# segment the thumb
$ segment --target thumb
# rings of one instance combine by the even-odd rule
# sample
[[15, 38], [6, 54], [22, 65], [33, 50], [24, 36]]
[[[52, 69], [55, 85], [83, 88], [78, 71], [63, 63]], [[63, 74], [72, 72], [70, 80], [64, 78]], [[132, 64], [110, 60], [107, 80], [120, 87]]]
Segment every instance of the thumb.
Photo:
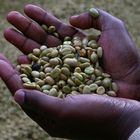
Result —
[[29, 90], [21, 89], [17, 91], [14, 96], [15, 101], [22, 107], [25, 108], [30, 109], [35, 112], [48, 113], [46, 114], [53, 116], [51, 115], [56, 115], [60, 112], [61, 106], [63, 102], [62, 103], [62, 99], [51, 96], [49, 96], [45, 94], [35, 90]]
[[99, 13], [99, 16], [97, 17], [92, 16], [89, 12], [86, 12], [79, 15], [71, 16], [69, 19], [70, 24], [75, 27], [82, 29], [85, 29], [94, 28], [101, 31], [105, 30], [114, 29], [114, 28], [116, 29], [124, 27], [123, 24], [123, 22], [119, 19], [104, 11], [99, 9], [92, 8], [93, 14], [98, 15]]

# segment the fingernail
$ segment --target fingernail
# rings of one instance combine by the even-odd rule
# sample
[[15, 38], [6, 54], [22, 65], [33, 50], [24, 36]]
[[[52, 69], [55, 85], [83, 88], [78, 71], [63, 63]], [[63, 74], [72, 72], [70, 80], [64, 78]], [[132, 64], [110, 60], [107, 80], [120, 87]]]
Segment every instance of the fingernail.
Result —
[[15, 94], [14, 96], [14, 100], [20, 105], [23, 105], [24, 103], [25, 94], [22, 90], [18, 90]]
[[98, 10], [97, 10], [94, 8], [90, 8], [89, 11], [90, 15], [94, 18], [95, 18], [99, 17], [99, 13]]
[[80, 15], [76, 15], [69, 17], [73, 19], [78, 17]]

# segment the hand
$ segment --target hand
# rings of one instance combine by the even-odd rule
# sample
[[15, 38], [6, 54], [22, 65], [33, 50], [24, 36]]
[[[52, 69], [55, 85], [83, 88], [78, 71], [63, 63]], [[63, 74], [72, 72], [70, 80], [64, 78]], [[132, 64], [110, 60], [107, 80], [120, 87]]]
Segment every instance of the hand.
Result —
[[108, 97], [96, 95], [88, 95], [70, 96], [64, 99], [57, 98], [55, 97], [49, 96], [38, 91], [24, 90], [18, 90], [15, 95], [15, 99], [21, 106], [24, 111], [46, 131], [52, 136], [55, 137], [85, 140], [94, 140], [92, 139], [101, 140], [124, 140], [128, 139], [129, 135], [140, 125], [140, 118], [139, 120], [140, 112], [140, 104], [139, 102], [126, 99]]
[[[135, 128], [138, 126], [129, 126], [129, 123], [125, 121], [129, 116], [133, 119], [135, 115], [136, 116], [139, 104], [139, 102], [122, 99], [117, 99], [109, 97], [105, 97], [89, 95], [73, 96], [64, 99], [64, 100], [42, 94], [38, 91], [34, 91], [22, 90], [25, 94], [21, 93], [21, 89], [15, 96], [15, 100], [20, 104], [27, 114], [39, 124], [43, 128], [50, 134], [54, 136], [72, 138], [96, 138], [100, 139], [102, 133], [105, 140], [106, 139], [115, 139], [114, 136], [123, 137], [128, 137], [131, 128]], [[121, 21], [115, 18], [103, 11], [99, 10], [101, 16], [97, 19], [93, 19], [88, 13], [81, 14], [83, 15], [76, 17], [70, 17], [70, 23], [74, 26], [79, 25], [79, 28], [89, 28], [94, 27], [101, 30], [101, 35], [98, 42], [103, 47], [104, 51], [103, 66], [106, 72], [110, 73], [119, 86], [119, 91], [118, 96], [122, 97], [133, 98], [138, 99], [138, 95], [139, 83], [138, 85], [139, 80], [138, 75], [139, 69], [138, 62], [139, 58], [135, 46], [126, 31], [124, 26]], [[8, 17], [9, 22], [13, 24], [16, 28], [24, 34], [22, 34], [12, 29], [7, 29], [5, 32], [5, 36], [8, 41], [14, 44], [18, 48], [25, 54], [27, 54], [32, 51], [33, 48], [39, 47], [43, 44], [47, 44], [50, 48], [51, 47], [61, 44], [61, 40], [47, 34], [42, 29], [39, 24], [55, 25], [60, 35], [62, 40], [66, 35], [72, 36], [77, 35], [81, 37], [87, 36], [82, 32], [74, 28], [73, 27], [62, 23], [57, 19], [47, 13], [43, 10], [35, 6], [29, 5], [25, 7], [25, 11], [26, 15], [40, 24], [32, 22], [32, 23], [26, 18], [14, 12], [10, 13]], [[80, 21], [87, 21], [83, 23], [78, 21], [79, 19], [83, 19]], [[113, 34], [117, 35], [113, 39]], [[117, 42], [117, 46], [112, 42]], [[23, 57], [24, 62], [27, 57]], [[108, 130], [112, 133], [108, 135]], [[53, 45], [50, 43], [53, 39]], [[111, 56], [113, 57], [113, 63], [112, 60]], [[127, 132], [123, 134], [121, 132]], [[109, 60], [107, 56], [110, 58]], [[125, 129], [128, 128], [129, 130]]]
[[[18, 72], [16, 71], [16, 67], [10, 63], [10, 61], [2, 54], [0, 54], [0, 76], [5, 82], [5, 83], [8, 87], [12, 94], [13, 93], [14, 93], [19, 89], [23, 88], [21, 79]], [[22, 59], [19, 58], [19, 62], [21, 60], [22, 62]]]
[[[9, 13], [7, 17], [8, 21], [16, 27], [21, 33], [14, 29], [10, 28], [6, 30], [4, 34], [6, 39], [13, 44], [25, 54], [27, 54], [33, 50], [33, 48], [37, 48], [44, 44], [47, 44], [47, 46], [52, 47], [60, 45], [65, 36], [79, 36], [82, 38], [87, 35], [79, 29], [86, 29], [93, 28], [97, 29], [101, 31], [101, 35], [98, 41], [99, 45], [102, 46], [104, 52], [103, 61], [103, 67], [105, 71], [111, 75], [114, 81], [118, 84], [119, 90], [117, 94], [120, 97], [130, 98], [139, 100], [140, 96], [139, 92], [140, 86], [140, 78], [139, 73], [140, 69], [139, 62], [139, 56], [135, 46], [124, 25], [122, 21], [99, 9], [98, 10], [100, 14], [99, 18], [92, 18], [88, 13], [84, 13], [78, 16], [79, 15], [70, 17], [70, 22], [74, 27], [67, 25], [63, 23], [52, 15], [40, 8], [36, 6], [32, 5], [27, 5], [24, 10], [27, 16], [33, 20], [33, 22], [19, 13], [14, 11]], [[52, 35], [48, 35], [41, 27], [39, 24], [52, 25], [56, 27], [61, 39], [56, 38]]]
[[104, 52], [103, 61], [103, 67], [105, 71], [111, 75], [114, 81], [118, 84], [119, 88], [118, 96], [120, 97], [131, 98], [139, 100], [140, 96], [139, 90], [140, 86], [139, 82], [140, 80], [139, 71], [140, 73], [140, 67], [138, 51], [136, 49], [135, 45], [127, 31], [122, 21], [99, 9], [98, 10], [100, 14], [99, 18], [95, 19], [90, 16], [89, 13], [84, 13], [78, 16], [74, 16], [70, 18], [70, 23], [74, 26], [78, 28], [84, 29], [95, 28], [101, 31], [101, 35], [98, 41], [98, 45], [102, 46]]

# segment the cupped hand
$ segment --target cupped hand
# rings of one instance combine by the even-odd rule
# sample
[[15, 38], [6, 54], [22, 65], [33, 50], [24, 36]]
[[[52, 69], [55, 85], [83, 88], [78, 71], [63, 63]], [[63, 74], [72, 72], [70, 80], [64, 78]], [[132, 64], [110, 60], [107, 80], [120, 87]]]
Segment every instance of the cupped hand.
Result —
[[134, 43], [131, 38], [125, 27], [124, 23], [119, 19], [116, 18], [102, 10], [98, 9], [99, 14], [100, 14], [99, 18], [94, 19], [88, 14], [90, 13], [84, 13], [80, 15], [74, 16], [70, 18], [70, 23], [74, 26], [78, 28], [83, 29], [95, 28], [101, 31], [101, 34], [98, 43], [101, 47], [102, 46], [104, 52], [103, 59], [102, 61], [104, 70], [111, 75], [113, 79], [118, 85], [119, 89], [118, 96], [120, 97], [131, 98], [139, 100], [140, 93], [139, 92], [140, 86], [139, 82], [140, 80], [139, 71], [140, 73], [140, 68], [139, 55]]
[[[117, 94], [120, 97], [130, 98], [139, 100], [140, 96], [139, 92], [140, 86], [140, 78], [139, 73], [140, 69], [139, 62], [139, 56], [134, 43], [131, 38], [127, 31], [123, 22], [102, 10], [98, 9], [100, 16], [97, 18], [93, 18], [88, 12], [80, 15], [72, 16], [70, 19], [71, 26], [63, 23], [52, 15], [47, 12], [39, 7], [32, 5], [27, 5], [24, 10], [26, 15], [30, 18], [28, 18], [15, 11], [10, 12], [7, 17], [8, 21], [20, 31], [14, 30], [16, 29], [10, 28], [6, 29], [4, 33], [6, 39], [13, 44], [25, 54], [30, 53], [34, 48], [38, 48], [45, 43], [49, 47], [55, 47], [62, 43], [65, 36], [72, 36], [70, 37], [77, 36], [84, 37], [87, 35], [80, 29], [85, 29], [94, 28], [100, 30], [101, 34], [99, 38], [98, 43], [103, 49], [104, 53], [102, 61], [102, 65], [104, 69], [107, 73], [111, 74], [113, 80], [118, 84], [119, 90]], [[54, 25], [56, 28], [60, 36], [60, 40], [44, 31], [40, 25], [43, 24], [48, 25]], [[24, 59], [26, 60], [26, 56]], [[28, 19], [31, 18], [32, 20]]]
[[[118, 19], [101, 10], [97, 9], [101, 15], [97, 18], [90, 17], [89, 13], [84, 13], [78, 16], [74, 16], [70, 18], [71, 25], [67, 25], [61, 22], [52, 15], [37, 6], [31, 5], [27, 5], [25, 8], [25, 12], [28, 17], [32, 19], [32, 21], [20, 14], [21, 13], [13, 12], [9, 13], [7, 18], [9, 22], [15, 26], [20, 31], [10, 28], [11, 29], [6, 29], [4, 34], [6, 39], [13, 44], [25, 54], [25, 55], [31, 52], [34, 48], [38, 48], [45, 43], [49, 47], [55, 47], [60, 44], [61, 44], [65, 36], [77, 36], [84, 37], [87, 35], [79, 29], [85, 29], [94, 28], [101, 31], [101, 35], [98, 42], [103, 48], [104, 52], [103, 61], [103, 67], [105, 71], [112, 75], [113, 80], [118, 84], [119, 88], [118, 96], [123, 97], [137, 99], [138, 101], [140, 93], [138, 93], [140, 85], [139, 84], [140, 77], [139, 76], [139, 57], [136, 48], [127, 31], [123, 23]], [[133, 119], [139, 111], [139, 102], [125, 99], [115, 98], [93, 95], [88, 95], [70, 96], [64, 99], [60, 99], [55, 97], [51, 97], [34, 90], [18, 90], [15, 95], [15, 99], [21, 106], [25, 112], [52, 136], [80, 139], [115, 139], [123, 139], [127, 138], [133, 128], [136, 128], [138, 124], [137, 119]], [[46, 33], [41, 27], [42, 24], [51, 25], [55, 25], [60, 36], [60, 39]], [[22, 56], [17, 60], [21, 63], [27, 62], [26, 56]], [[12, 87], [14, 79], [12, 75], [12, 82], [6, 85], [10, 88]], [[131, 120], [136, 120], [134, 126], [130, 125]], [[14, 93], [18, 88], [14, 87]], [[1, 73], [4, 77], [5, 73]], [[6, 81], [6, 78], [2, 79]]]
[[108, 97], [96, 95], [87, 95], [69, 96], [64, 99], [57, 98], [55, 97], [49, 96], [38, 91], [24, 90], [18, 90], [15, 95], [15, 99], [20, 105], [24, 111], [46, 131], [52, 136], [55, 137], [75, 139], [84, 140], [94, 140], [92, 139], [101, 140], [126, 140], [131, 134], [140, 124], [140, 118], [139, 120], [140, 112], [140, 104], [138, 101], [130, 100], [122, 98], [118, 98]]

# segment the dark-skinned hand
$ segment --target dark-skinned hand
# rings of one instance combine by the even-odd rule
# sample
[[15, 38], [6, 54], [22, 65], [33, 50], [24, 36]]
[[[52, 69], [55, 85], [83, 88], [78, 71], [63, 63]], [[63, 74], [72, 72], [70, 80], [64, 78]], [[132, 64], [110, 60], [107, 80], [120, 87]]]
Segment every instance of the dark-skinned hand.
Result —
[[[45, 43], [49, 47], [55, 47], [61, 43], [65, 36], [79, 36], [82, 38], [86, 36], [86, 34], [80, 30], [83, 29], [95, 28], [101, 31], [101, 35], [99, 38], [98, 42], [104, 51], [103, 62], [102, 62], [104, 70], [112, 76], [113, 80], [117, 83], [119, 88], [118, 97], [130, 98], [139, 100], [139, 86], [140, 88], [139, 79], [140, 81], [139, 72], [139, 57], [135, 46], [122, 21], [99, 9], [100, 16], [96, 19], [90, 16], [89, 13], [84, 13], [78, 16], [73, 16], [69, 19], [71, 24], [72, 25], [66, 25], [44, 10], [34, 5], [27, 5], [25, 8], [25, 13], [32, 21], [15, 11], [9, 13], [7, 17], [8, 21], [18, 29], [19, 31], [12, 28], [6, 29], [4, 33], [6, 39], [13, 44], [25, 54], [24, 56], [19, 57], [18, 62], [20, 63], [24, 63], [28, 62], [27, 57], [25, 55], [29, 53], [35, 48], [38, 48]], [[139, 124], [137, 119], [139, 114], [139, 102], [126, 99], [106, 97], [95, 95], [89, 95], [71, 96], [64, 99], [60, 99], [46, 95], [34, 90], [17, 90], [22, 88], [21, 80], [17, 74], [13, 74], [11, 68], [9, 71], [9, 75], [3, 72], [4, 67], [0, 70], [1, 76], [13, 94], [16, 92], [15, 99], [21, 106], [25, 112], [45, 130], [52, 136], [81, 139], [126, 139]], [[40, 24], [53, 25], [56, 27], [61, 39], [58, 39], [48, 34], [41, 28]], [[131, 125], [129, 121], [133, 121], [133, 120], [137, 121]], [[2, 65], [9, 69], [10, 65]]]

